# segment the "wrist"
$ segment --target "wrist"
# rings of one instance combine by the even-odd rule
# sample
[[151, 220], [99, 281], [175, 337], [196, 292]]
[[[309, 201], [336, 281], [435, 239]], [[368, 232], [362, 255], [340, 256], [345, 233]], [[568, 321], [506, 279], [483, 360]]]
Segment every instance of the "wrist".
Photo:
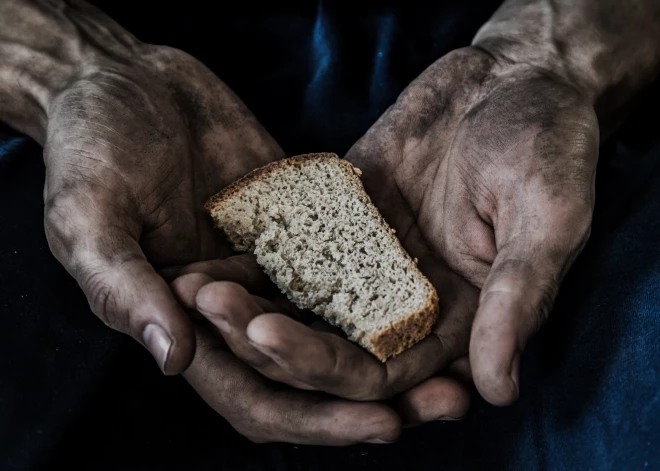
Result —
[[[495, 59], [498, 67], [498, 75], [521, 71], [534, 71], [552, 76], [574, 87], [595, 103], [606, 87], [602, 84], [606, 78], [595, 76], [588, 66], [589, 61], [584, 52], [578, 55], [574, 50], [569, 54], [564, 46], [560, 50], [553, 41], [548, 41], [532, 36], [526, 36], [522, 31], [517, 31], [513, 25], [496, 22], [489, 22], [483, 26], [473, 40], [473, 45], [485, 51]], [[573, 54], [580, 57], [579, 61], [572, 60]]]
[[49, 107], [54, 97], [76, 79], [91, 73], [100, 66], [119, 61], [130, 62], [130, 56], [141, 46], [138, 41], [98, 10], [82, 2], [47, 1], [37, 0], [7, 0], [0, 7], [0, 109], [0, 120], [21, 131], [43, 144], [48, 122]]
[[654, 2], [647, 0], [632, 0], [635, 9], [614, 0], [581, 0], [550, 6], [543, 2], [508, 0], [480, 30], [472, 43], [491, 54], [506, 71], [517, 68], [532, 68], [552, 75], [576, 88], [592, 102], [605, 134], [616, 126], [632, 101], [644, 87], [654, 80], [660, 70], [660, 24]]
[[[76, 67], [61, 60], [61, 58], [35, 53], [30, 53], [22, 57], [12, 52], [12, 48], [4, 48], [3, 52], [0, 57], [2, 63], [0, 77], [0, 121], [5, 122], [15, 129], [28, 135], [43, 144], [47, 125], [48, 107], [53, 97], [60, 90], [76, 75]], [[6, 56], [5, 51], [10, 57]]]

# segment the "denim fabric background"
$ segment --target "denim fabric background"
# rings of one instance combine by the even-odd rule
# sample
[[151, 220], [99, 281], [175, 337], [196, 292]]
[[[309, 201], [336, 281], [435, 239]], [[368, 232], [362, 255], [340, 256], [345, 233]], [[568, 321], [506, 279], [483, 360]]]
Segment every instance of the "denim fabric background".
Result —
[[[42, 191], [44, 172], [39, 146], [3, 127], [0, 133], [0, 469], [50, 469], [56, 467], [98, 469], [448, 470], [453, 469], [578, 470], [660, 469], [660, 145], [657, 110], [660, 105], [660, 89], [656, 86], [646, 95], [628, 122], [603, 146], [597, 177], [597, 204], [591, 240], [566, 279], [548, 326], [532, 343], [523, 359], [521, 400], [513, 406], [497, 409], [479, 401], [464, 422], [433, 424], [405, 431], [399, 443], [388, 446], [361, 445], [340, 449], [272, 444], [255, 446], [235, 433], [195, 395], [181, 378], [163, 378], [149, 356], [133, 340], [109, 330], [91, 314], [80, 289], [49, 252], [43, 231]], [[142, 40], [180, 47], [202, 60], [236, 91], [289, 154], [317, 151], [345, 152], [421, 70], [447, 51], [466, 44], [499, 4], [494, 1], [429, 2], [412, 0], [401, 2], [304, 3], [282, 2], [261, 8], [248, 1], [221, 13], [219, 6], [190, 0], [173, 9], [155, 1], [131, 2], [119, 0], [96, 2]]]

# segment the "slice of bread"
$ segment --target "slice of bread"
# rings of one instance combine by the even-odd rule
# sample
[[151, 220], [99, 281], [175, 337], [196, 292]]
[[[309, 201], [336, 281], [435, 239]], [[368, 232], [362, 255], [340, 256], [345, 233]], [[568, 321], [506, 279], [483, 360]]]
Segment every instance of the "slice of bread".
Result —
[[351, 340], [361, 345], [382, 361], [402, 352], [429, 334], [437, 318], [438, 302], [436, 291], [404, 249], [367, 195], [359, 178], [360, 170], [333, 154], [309, 154], [277, 161], [250, 173], [210, 199], [205, 206], [217, 226], [223, 230], [235, 250], [253, 252], [258, 262], [273, 281], [300, 308], [309, 309], [343, 330]]

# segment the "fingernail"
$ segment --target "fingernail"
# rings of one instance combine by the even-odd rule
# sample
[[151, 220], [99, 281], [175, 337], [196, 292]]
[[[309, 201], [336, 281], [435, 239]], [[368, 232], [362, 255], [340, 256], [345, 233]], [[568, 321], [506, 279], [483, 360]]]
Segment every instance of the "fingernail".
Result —
[[205, 317], [210, 320], [212, 324], [216, 326], [222, 333], [227, 334], [231, 334], [232, 328], [226, 318], [219, 314], [211, 314], [203, 310], [198, 308], [198, 311]]
[[434, 420], [437, 421], [458, 421], [463, 419], [449, 416], [442, 416]]
[[390, 444], [395, 442], [393, 441], [387, 441], [380, 439], [377, 438], [373, 439], [365, 440], [365, 443], [376, 444]]
[[143, 331], [143, 340], [149, 350], [155, 359], [164, 374], [168, 374], [166, 370], [167, 362], [172, 342], [169, 336], [162, 327], [155, 324], [148, 324]]
[[231, 334], [232, 330], [231, 325], [223, 318], [218, 317], [214, 319], [213, 324], [217, 326], [217, 327], [222, 333], [227, 334]]
[[247, 339], [248, 343], [265, 355], [272, 357], [279, 357], [276, 351], [275, 351], [269, 347], [265, 346], [253, 341], [253, 340], [248, 337]]

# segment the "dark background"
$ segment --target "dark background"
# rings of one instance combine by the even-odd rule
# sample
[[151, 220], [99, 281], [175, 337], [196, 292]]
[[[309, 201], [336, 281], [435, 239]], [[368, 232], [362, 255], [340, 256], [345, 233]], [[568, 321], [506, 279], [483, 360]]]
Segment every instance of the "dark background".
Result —
[[[17, 140], [7, 127], [0, 130], [0, 469], [290, 469], [301, 470], [398, 469], [639, 469], [658, 465], [658, 364], [658, 287], [660, 180], [656, 121], [660, 95], [657, 85], [644, 97], [633, 118], [602, 149], [597, 183], [598, 199], [592, 239], [566, 281], [548, 328], [534, 341], [524, 361], [521, 400], [512, 407], [497, 409], [479, 402], [464, 422], [432, 424], [405, 431], [399, 443], [386, 446], [362, 445], [339, 449], [276, 444], [254, 445], [234, 432], [181, 378], [164, 378], [147, 352], [131, 339], [108, 329], [92, 314], [78, 285], [51, 256], [44, 236], [42, 193], [44, 173], [40, 147], [27, 139]], [[233, 88], [289, 155], [318, 151], [346, 152], [413, 78], [444, 53], [467, 44], [500, 2], [467, 1], [459, 2], [354, 2], [350, 5], [283, 2], [260, 8], [250, 1], [228, 7], [213, 2], [187, 1], [174, 8], [160, 2], [94, 1], [143, 41], [179, 47], [200, 59]], [[329, 49], [326, 73], [315, 80]], [[387, 59], [376, 67], [379, 50]]]

